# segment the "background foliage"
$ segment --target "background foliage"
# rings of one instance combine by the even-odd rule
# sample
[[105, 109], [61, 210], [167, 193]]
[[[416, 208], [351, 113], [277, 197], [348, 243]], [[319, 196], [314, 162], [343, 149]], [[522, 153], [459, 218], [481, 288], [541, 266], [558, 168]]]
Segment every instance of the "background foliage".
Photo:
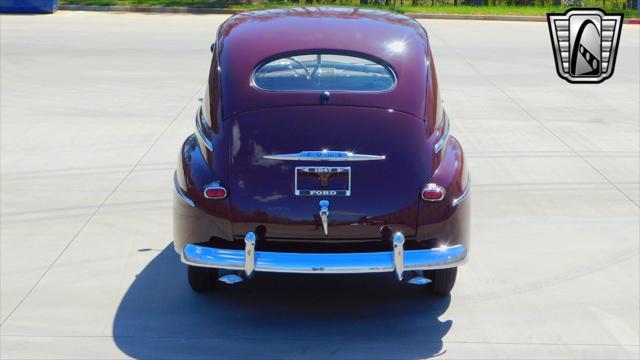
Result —
[[421, 12], [455, 14], [492, 14], [515, 15], [543, 15], [549, 12], [563, 12], [569, 8], [576, 7], [588, 7], [601, 8], [609, 12], [624, 12], [626, 17], [638, 17], [638, 0], [60, 0], [60, 4], [91, 5], [122, 5], [176, 7], [209, 8], [250, 9], [303, 5], [330, 5], [368, 7], [391, 9], [401, 12]]

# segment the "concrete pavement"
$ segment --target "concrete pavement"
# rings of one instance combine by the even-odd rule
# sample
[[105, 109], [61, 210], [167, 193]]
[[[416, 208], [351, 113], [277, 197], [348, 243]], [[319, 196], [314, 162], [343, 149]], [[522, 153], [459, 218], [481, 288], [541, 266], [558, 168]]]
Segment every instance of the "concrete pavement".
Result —
[[461, 140], [472, 168], [473, 236], [470, 262], [462, 268], [451, 298], [431, 299], [418, 288], [396, 284], [390, 276], [322, 277], [261, 275], [251, 282], [202, 297], [189, 291], [184, 268], [170, 246], [172, 174], [179, 144], [193, 129], [193, 118], [208, 71], [210, 44], [224, 15], [159, 15], [62, 12], [48, 16], [1, 16], [0, 149], [1, 153], [0, 206], [0, 357], [4, 359], [49, 358], [315, 358], [423, 358], [440, 354], [443, 358], [639, 358], [640, 339], [640, 218], [640, 68], [640, 27], [624, 25], [614, 77], [600, 85], [570, 85], [556, 76], [546, 23], [421, 20], [429, 32], [453, 134]]

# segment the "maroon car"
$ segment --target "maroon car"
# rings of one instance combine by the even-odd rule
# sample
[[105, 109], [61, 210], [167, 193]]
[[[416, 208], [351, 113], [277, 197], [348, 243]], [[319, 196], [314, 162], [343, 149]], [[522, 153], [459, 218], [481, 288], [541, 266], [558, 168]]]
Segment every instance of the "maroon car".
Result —
[[424, 285], [435, 294], [448, 294], [454, 285], [457, 267], [467, 259], [469, 220], [469, 176], [460, 143], [449, 134], [449, 120], [440, 98], [433, 59], [426, 31], [414, 20], [394, 13], [360, 9], [307, 7], [248, 12], [231, 17], [218, 29], [205, 96], [195, 119], [195, 133], [187, 138], [181, 149], [175, 177], [174, 247], [188, 267], [188, 282], [197, 293], [212, 289], [218, 280], [232, 284], [252, 277], [255, 272], [342, 274], [393, 272], [397, 279]]

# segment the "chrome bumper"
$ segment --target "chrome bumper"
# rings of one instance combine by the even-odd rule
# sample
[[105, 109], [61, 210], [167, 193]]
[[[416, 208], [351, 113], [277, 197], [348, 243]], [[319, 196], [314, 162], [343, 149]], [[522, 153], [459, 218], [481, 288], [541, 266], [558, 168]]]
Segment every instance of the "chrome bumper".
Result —
[[265, 272], [302, 273], [328, 273], [337, 274], [360, 273], [395, 272], [398, 280], [402, 279], [403, 272], [417, 270], [428, 270], [455, 267], [462, 264], [467, 258], [467, 249], [462, 245], [423, 250], [404, 250], [404, 236], [400, 233], [396, 233], [393, 238], [393, 250], [389, 252], [351, 253], [288, 253], [255, 251], [255, 233], [249, 232], [245, 237], [245, 250], [231, 250], [206, 247], [190, 244], [182, 250], [181, 261], [189, 265], [242, 271], [249, 277], [254, 271]]

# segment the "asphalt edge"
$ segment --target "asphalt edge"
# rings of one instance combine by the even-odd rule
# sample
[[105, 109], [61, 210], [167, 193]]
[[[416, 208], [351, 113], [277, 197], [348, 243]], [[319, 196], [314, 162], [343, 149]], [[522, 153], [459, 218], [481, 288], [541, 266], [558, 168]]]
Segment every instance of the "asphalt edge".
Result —
[[[204, 8], [186, 8], [164, 7], [117, 6], [99, 6], [77, 5], [59, 5], [57, 10], [78, 11], [95, 11], [118, 12], [160, 13], [205, 14], [235, 14], [243, 12], [247, 10]], [[510, 21], [533, 22], [547, 22], [546, 16], [529, 16], [507, 15], [490, 15], [468, 14], [449, 14], [427, 13], [405, 13], [404, 15], [417, 19], [439, 19], [462, 20]], [[624, 19], [624, 23], [633, 24], [640, 24], [640, 19]]]

